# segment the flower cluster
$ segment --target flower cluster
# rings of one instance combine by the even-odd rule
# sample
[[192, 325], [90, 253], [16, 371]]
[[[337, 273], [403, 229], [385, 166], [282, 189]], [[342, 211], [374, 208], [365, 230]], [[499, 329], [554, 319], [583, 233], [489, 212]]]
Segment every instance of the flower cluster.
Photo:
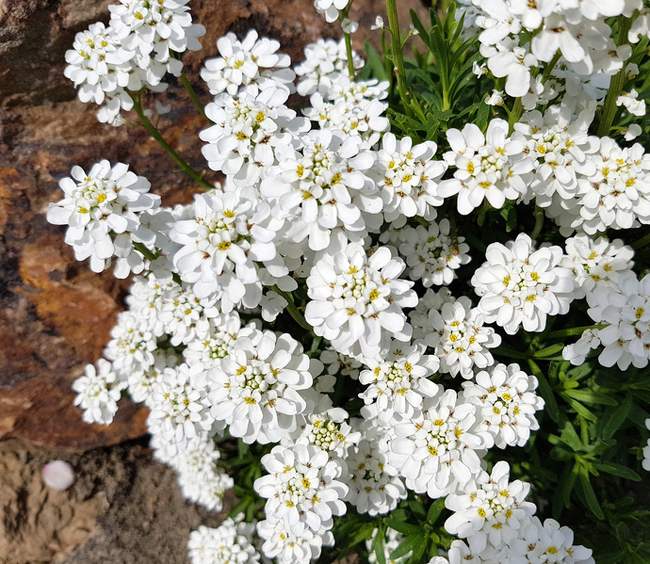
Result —
[[[294, 68], [278, 42], [252, 31], [241, 38], [231, 32], [217, 40], [217, 53], [199, 72], [211, 97], [203, 112], [210, 125], [198, 133], [207, 167], [225, 177], [222, 183], [209, 183], [186, 163], [181, 168], [206, 189], [188, 204], [164, 208], [147, 181], [120, 163], [99, 162], [87, 173], [78, 165], [59, 183], [65, 197], [47, 208], [47, 221], [67, 227], [65, 242], [98, 273], [113, 265], [117, 278], [135, 276], [102, 358], [75, 381], [76, 401], [88, 422], [110, 424], [123, 394], [149, 407], [148, 426], [156, 457], [175, 468], [184, 496], [214, 512], [223, 509], [225, 492], [236, 483], [227, 470], [247, 465], [237, 480], [250, 523], [228, 518], [216, 529], [202, 527], [190, 534], [189, 551], [193, 563], [256, 562], [307, 563], [334, 546], [335, 520], [362, 513], [364, 521], [413, 508], [425, 495], [448, 512], [444, 527], [455, 539], [446, 554], [428, 553], [431, 564], [470, 562], [593, 562], [590, 550], [574, 544], [572, 531], [552, 520], [540, 521], [527, 497], [532, 485], [510, 477], [507, 447], [524, 447], [541, 427], [539, 413], [554, 394], [535, 361], [555, 363], [548, 372], [583, 363], [595, 348], [602, 366], [646, 368], [650, 355], [650, 277], [635, 274], [634, 250], [621, 239], [608, 239], [604, 232], [650, 225], [650, 158], [640, 144], [621, 146], [644, 131], [628, 120], [645, 112], [643, 89], [621, 89], [630, 47], [613, 43], [610, 18], [641, 9], [630, 2], [475, 0], [464, 3], [465, 30], [450, 28], [426, 38], [432, 44], [454, 29], [451, 46], [476, 34], [486, 66], [458, 55], [466, 72], [449, 83], [443, 63], [425, 90], [441, 84], [442, 92], [403, 92], [402, 79], [426, 79], [427, 56], [405, 69], [395, 52], [396, 81], [362, 80], [353, 72], [365, 65], [346, 41], [321, 40], [305, 47], [305, 60]], [[121, 110], [141, 109], [142, 89], [161, 90], [167, 73], [180, 77], [182, 52], [197, 48], [202, 28], [192, 23], [187, 0], [122, 0], [112, 8], [109, 26], [98, 23], [76, 36], [65, 73], [78, 85], [80, 99], [101, 104], [100, 119], [118, 124]], [[420, 558], [400, 532], [365, 522], [358, 539], [389, 562]], [[492, 81], [518, 100], [510, 107], [499, 90], [466, 117], [448, 98], [474, 78]], [[315, 0], [316, 9], [349, 32], [349, 0]], [[626, 127], [599, 136], [592, 134], [610, 111], [625, 113]], [[638, 10], [628, 36], [631, 42], [650, 35], [650, 14]], [[552, 326], [572, 308], [571, 316], [590, 316], [593, 327], [564, 330]], [[603, 101], [612, 76], [621, 88], [616, 97]], [[566, 240], [543, 229], [550, 217]], [[583, 333], [577, 342], [566, 346], [556, 338]], [[650, 468], [650, 445], [644, 449], [644, 467]], [[424, 32], [418, 19], [408, 38]], [[601, 398], [567, 388], [575, 397]], [[393, 49], [402, 39], [392, 28]]]
[[88, 29], [77, 34], [72, 48], [66, 52], [66, 63], [65, 76], [70, 79], [78, 90], [79, 99], [83, 102], [92, 102], [100, 106], [98, 113], [99, 121], [119, 125], [124, 121], [119, 112], [131, 110], [134, 105], [133, 96], [144, 87], [157, 92], [165, 89], [166, 85], [163, 80], [167, 72], [177, 77], [182, 73], [182, 62], [178, 56], [188, 50], [197, 50], [201, 48], [198, 38], [206, 32], [202, 25], [192, 23], [188, 0], [166, 0], [154, 2], [146, 0], [119, 0], [119, 4], [109, 5], [111, 16], [108, 27], [100, 22], [92, 24]]

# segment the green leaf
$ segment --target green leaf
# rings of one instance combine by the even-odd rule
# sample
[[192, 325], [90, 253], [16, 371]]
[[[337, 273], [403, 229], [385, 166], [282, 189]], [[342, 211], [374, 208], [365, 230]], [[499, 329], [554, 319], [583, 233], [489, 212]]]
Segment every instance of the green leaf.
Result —
[[630, 413], [632, 406], [632, 401], [630, 396], [628, 395], [620, 406], [615, 409], [608, 412], [602, 427], [602, 435], [604, 439], [611, 439], [623, 424]]
[[642, 477], [631, 469], [627, 467], [616, 463], [607, 462], [605, 463], [596, 463], [595, 466], [600, 471], [629, 480], [636, 481], [641, 481]]
[[529, 359], [529, 365], [531, 370], [538, 380], [540, 393], [545, 402], [545, 410], [554, 422], [559, 425], [561, 422], [562, 416], [556, 399], [552, 389], [548, 381], [537, 363]]
[[434, 525], [438, 519], [442, 512], [444, 508], [444, 499], [440, 499], [433, 502], [429, 508], [427, 513], [426, 522], [432, 525]]
[[391, 516], [386, 520], [386, 524], [391, 528], [405, 535], [417, 534], [422, 532], [421, 527], [407, 522], [402, 521]]
[[604, 520], [604, 514], [596, 495], [588, 475], [585, 470], [579, 473], [578, 482], [586, 505], [595, 516], [600, 520]]
[[574, 464], [565, 464], [561, 476], [559, 484], [555, 492], [553, 502], [553, 513], [554, 517], [559, 518], [563, 508], [570, 506], [571, 495], [575, 485], [578, 474], [578, 467]]
[[377, 564], [387, 564], [385, 556], [384, 543], [385, 545], [384, 538], [385, 533], [383, 527], [380, 527], [377, 531], [376, 536], [374, 540], [372, 549], [376, 557]]
[[563, 393], [568, 396], [584, 403], [614, 406], [618, 405], [618, 402], [614, 399], [607, 396], [607, 395], [589, 390], [577, 390], [573, 389], [571, 390], [565, 390]]
[[564, 426], [560, 435], [560, 440], [575, 451], [580, 451], [584, 449], [584, 446], [571, 422], [567, 421]]
[[424, 541], [424, 536], [420, 534], [416, 535], [412, 535], [408, 537], [401, 542], [396, 549], [391, 552], [390, 557], [393, 561], [412, 552], [420, 543]]
[[351, 547], [365, 541], [371, 537], [375, 527], [374, 523], [365, 523], [357, 528], [346, 544], [347, 546]]
[[556, 343], [546, 347], [542, 349], [535, 352], [535, 358], [544, 358], [552, 356], [561, 351], [564, 347], [564, 343]]

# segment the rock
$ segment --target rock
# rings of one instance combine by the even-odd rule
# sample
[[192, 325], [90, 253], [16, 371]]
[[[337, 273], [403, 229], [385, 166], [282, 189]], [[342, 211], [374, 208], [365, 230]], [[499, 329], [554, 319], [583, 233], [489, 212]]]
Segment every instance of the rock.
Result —
[[[113, 444], [145, 433], [146, 410], [126, 403], [111, 426], [85, 426], [72, 402], [71, 381], [81, 373], [84, 365], [100, 356], [129, 283], [117, 281], [108, 273], [98, 276], [90, 272], [87, 263], [78, 263], [63, 242], [64, 229], [46, 224], [44, 212], [48, 202], [60, 197], [56, 182], [68, 173], [74, 163], [86, 167], [103, 158], [129, 163], [134, 171], [148, 177], [166, 205], [190, 201], [192, 185], [136, 123], [116, 129], [97, 123], [94, 108], [77, 102], [72, 85], [63, 76], [65, 50], [71, 46], [75, 34], [97, 19], [108, 20], [107, 0], [0, 0], [0, 437], [19, 437], [41, 445], [80, 449]], [[209, 99], [196, 76], [204, 58], [215, 54], [215, 39], [228, 31], [243, 33], [253, 26], [262, 34], [277, 38], [294, 59], [299, 61], [304, 43], [337, 31], [314, 12], [312, 0], [193, 0], [194, 17], [208, 29], [203, 51], [186, 56], [186, 66], [204, 101]], [[207, 123], [194, 113], [183, 90], [174, 85], [158, 99], [171, 105], [172, 111], [160, 119], [159, 126], [166, 138], [197, 168], [204, 167], [197, 133]], [[355, 0], [353, 15], [366, 31], [384, 4], [378, 0]], [[399, 2], [406, 26], [408, 8], [416, 6], [416, 0]], [[365, 35], [360, 31], [355, 38], [360, 44]]]
[[[116, 563], [125, 564], [183, 564], [187, 562], [187, 543], [190, 531], [200, 525], [217, 526], [224, 518], [223, 514], [210, 513], [183, 500], [174, 470], [152, 459], [151, 452], [136, 442], [74, 454], [29, 446], [15, 440], [0, 443], [0, 543], [0, 564], [29, 564], [39, 562], [74, 564]], [[60, 457], [74, 469], [75, 481], [66, 491], [56, 491], [46, 486], [40, 474], [44, 464], [55, 457]], [[233, 502], [227, 496], [226, 507]]]

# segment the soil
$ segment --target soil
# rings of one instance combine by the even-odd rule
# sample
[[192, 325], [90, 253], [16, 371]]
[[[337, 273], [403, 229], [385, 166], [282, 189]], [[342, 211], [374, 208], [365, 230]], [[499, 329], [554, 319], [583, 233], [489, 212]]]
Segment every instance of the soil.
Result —
[[[178, 487], [174, 470], [154, 460], [144, 440], [130, 442], [113, 447], [95, 449], [75, 454], [31, 446], [16, 440], [0, 442], [0, 564], [64, 563], [69, 564], [183, 564], [188, 562], [186, 547], [190, 531], [202, 524], [216, 527], [223, 515], [208, 512], [184, 500]], [[62, 459], [71, 464], [75, 472], [75, 482], [68, 490], [61, 492], [50, 489], [43, 482], [41, 472], [44, 465], [53, 459]]]

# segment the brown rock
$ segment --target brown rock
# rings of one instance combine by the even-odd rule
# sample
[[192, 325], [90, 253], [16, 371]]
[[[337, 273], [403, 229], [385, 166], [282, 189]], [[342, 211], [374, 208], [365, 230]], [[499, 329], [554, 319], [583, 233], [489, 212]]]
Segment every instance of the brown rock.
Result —
[[[63, 76], [65, 50], [71, 46], [75, 34], [97, 19], [107, 20], [107, 0], [0, 0], [0, 436], [19, 436], [39, 444], [72, 448], [87, 448], [115, 443], [144, 433], [146, 412], [133, 406], [124, 407], [115, 423], [108, 427], [82, 425], [69, 386], [85, 365], [100, 356], [116, 314], [120, 310], [127, 283], [116, 281], [108, 272], [101, 276], [93, 275], [85, 264], [75, 262], [70, 249], [63, 245], [63, 229], [46, 224], [44, 211], [48, 202], [60, 198], [56, 183], [76, 164], [86, 167], [103, 158], [129, 163], [134, 171], [148, 177], [166, 205], [189, 200], [192, 186], [136, 123], [116, 129], [96, 123], [94, 108], [76, 101], [73, 87]], [[253, 26], [262, 34], [277, 38], [294, 59], [299, 59], [304, 43], [336, 31], [314, 12], [312, 0], [194, 0], [192, 4], [195, 19], [208, 28], [201, 52], [189, 54], [185, 60], [192, 80], [207, 101], [196, 75], [204, 58], [215, 54], [215, 39], [230, 30], [241, 34]], [[197, 134], [206, 122], [194, 113], [184, 92], [174, 84], [160, 99], [171, 104], [173, 110], [158, 123], [166, 138], [197, 168], [204, 166]], [[366, 30], [384, 4], [379, 0], [355, 0], [354, 15]], [[400, 2], [404, 23], [408, 8], [417, 4], [416, 0]]]

